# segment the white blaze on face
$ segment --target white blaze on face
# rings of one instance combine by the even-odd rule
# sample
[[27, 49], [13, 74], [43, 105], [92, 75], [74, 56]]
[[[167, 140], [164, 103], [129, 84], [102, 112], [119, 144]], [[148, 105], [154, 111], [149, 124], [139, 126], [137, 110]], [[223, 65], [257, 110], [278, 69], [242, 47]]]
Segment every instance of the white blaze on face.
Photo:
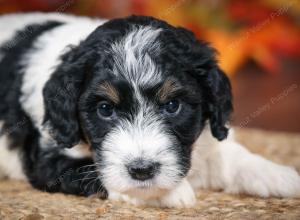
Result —
[[161, 81], [161, 75], [154, 62], [150, 57], [149, 53], [153, 54], [157, 54], [160, 49], [160, 45], [157, 38], [162, 29], [156, 29], [150, 26], [136, 26], [120, 41], [113, 44], [111, 49], [114, 55], [114, 60], [115, 64], [114, 66], [113, 73], [117, 76], [122, 76], [126, 79], [132, 84], [141, 86], [147, 84], [147, 85]]

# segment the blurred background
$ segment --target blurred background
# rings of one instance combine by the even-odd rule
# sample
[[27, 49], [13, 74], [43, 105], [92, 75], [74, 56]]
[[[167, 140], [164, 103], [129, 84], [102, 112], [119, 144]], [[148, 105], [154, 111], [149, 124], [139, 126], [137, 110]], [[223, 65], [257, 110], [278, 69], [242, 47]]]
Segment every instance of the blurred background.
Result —
[[233, 86], [235, 114], [232, 120], [234, 125], [242, 127], [249, 127], [292, 132], [300, 132], [300, 0], [255, 0], [249, 1], [233, 0], [110, 0], [0, 0], [0, 14], [36, 11], [67, 13], [105, 18], [111, 18], [127, 16], [132, 14], [141, 15], [147, 15], [159, 18], [177, 26], [182, 26], [193, 31], [199, 39], [204, 39], [219, 51], [218, 59], [221, 66], [231, 79]]

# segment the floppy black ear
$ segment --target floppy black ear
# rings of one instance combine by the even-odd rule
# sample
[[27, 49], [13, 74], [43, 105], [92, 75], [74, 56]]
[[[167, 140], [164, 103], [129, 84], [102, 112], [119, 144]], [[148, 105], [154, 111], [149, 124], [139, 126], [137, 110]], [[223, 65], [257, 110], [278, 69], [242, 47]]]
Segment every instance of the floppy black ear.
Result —
[[64, 147], [71, 147], [77, 144], [80, 140], [84, 139], [80, 127], [78, 109], [78, 102], [83, 89], [92, 73], [95, 67], [92, 65], [96, 63], [102, 63], [108, 59], [104, 52], [119, 35], [119, 32], [114, 22], [110, 21], [98, 27], [84, 40], [76, 47], [70, 50], [70, 51], [61, 57], [62, 61], [50, 78], [45, 87], [43, 92], [45, 108], [44, 124], [50, 128], [50, 133], [59, 146]]
[[78, 110], [77, 105], [79, 97], [82, 91], [87, 72], [88, 72], [91, 59], [91, 54], [79, 48], [74, 48], [62, 57], [62, 62], [58, 67], [46, 84], [43, 91], [45, 110], [44, 123], [50, 130], [50, 134], [60, 147], [71, 147], [77, 144], [81, 139], [81, 132], [78, 117]]
[[[230, 81], [223, 71], [219, 68], [215, 59], [216, 51], [206, 43], [197, 39], [193, 33], [183, 28], [177, 28], [178, 38], [185, 49], [182, 54], [175, 55], [182, 58], [186, 64], [188, 71], [198, 80], [199, 86], [202, 90], [205, 99], [204, 106], [205, 115], [209, 122], [213, 136], [219, 140], [223, 140], [227, 137], [228, 131], [226, 124], [229, 120], [233, 110], [232, 103], [232, 97]], [[176, 51], [172, 53], [176, 54]]]
[[228, 129], [225, 124], [229, 121], [232, 110], [233, 112], [232, 99], [231, 86], [228, 77], [224, 73], [224, 72], [217, 67], [216, 67], [208, 71], [205, 75], [206, 91], [204, 91], [206, 100], [208, 104], [206, 112], [209, 120], [211, 131], [214, 137], [218, 139], [218, 140], [222, 140], [226, 138], [228, 134]]

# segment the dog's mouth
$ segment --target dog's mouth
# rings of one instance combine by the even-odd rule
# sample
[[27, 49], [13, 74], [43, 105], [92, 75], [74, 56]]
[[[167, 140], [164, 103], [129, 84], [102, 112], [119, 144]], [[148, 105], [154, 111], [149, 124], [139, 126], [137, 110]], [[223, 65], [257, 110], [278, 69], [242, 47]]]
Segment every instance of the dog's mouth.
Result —
[[145, 191], [157, 190], [163, 188], [157, 183], [157, 179], [156, 177], [152, 177], [154, 178], [142, 181], [134, 179], [129, 178], [131, 179], [126, 183], [128, 184], [128, 188], [124, 191], [132, 191], [136, 190]]

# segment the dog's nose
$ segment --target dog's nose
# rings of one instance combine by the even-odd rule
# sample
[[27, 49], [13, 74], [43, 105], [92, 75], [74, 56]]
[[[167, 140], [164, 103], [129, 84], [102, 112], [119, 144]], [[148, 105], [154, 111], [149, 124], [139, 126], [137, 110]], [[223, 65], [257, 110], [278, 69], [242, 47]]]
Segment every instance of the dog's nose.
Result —
[[128, 172], [133, 179], [144, 181], [150, 179], [154, 177], [157, 172], [159, 167], [159, 163], [156, 163], [139, 159], [132, 162], [127, 166]]

